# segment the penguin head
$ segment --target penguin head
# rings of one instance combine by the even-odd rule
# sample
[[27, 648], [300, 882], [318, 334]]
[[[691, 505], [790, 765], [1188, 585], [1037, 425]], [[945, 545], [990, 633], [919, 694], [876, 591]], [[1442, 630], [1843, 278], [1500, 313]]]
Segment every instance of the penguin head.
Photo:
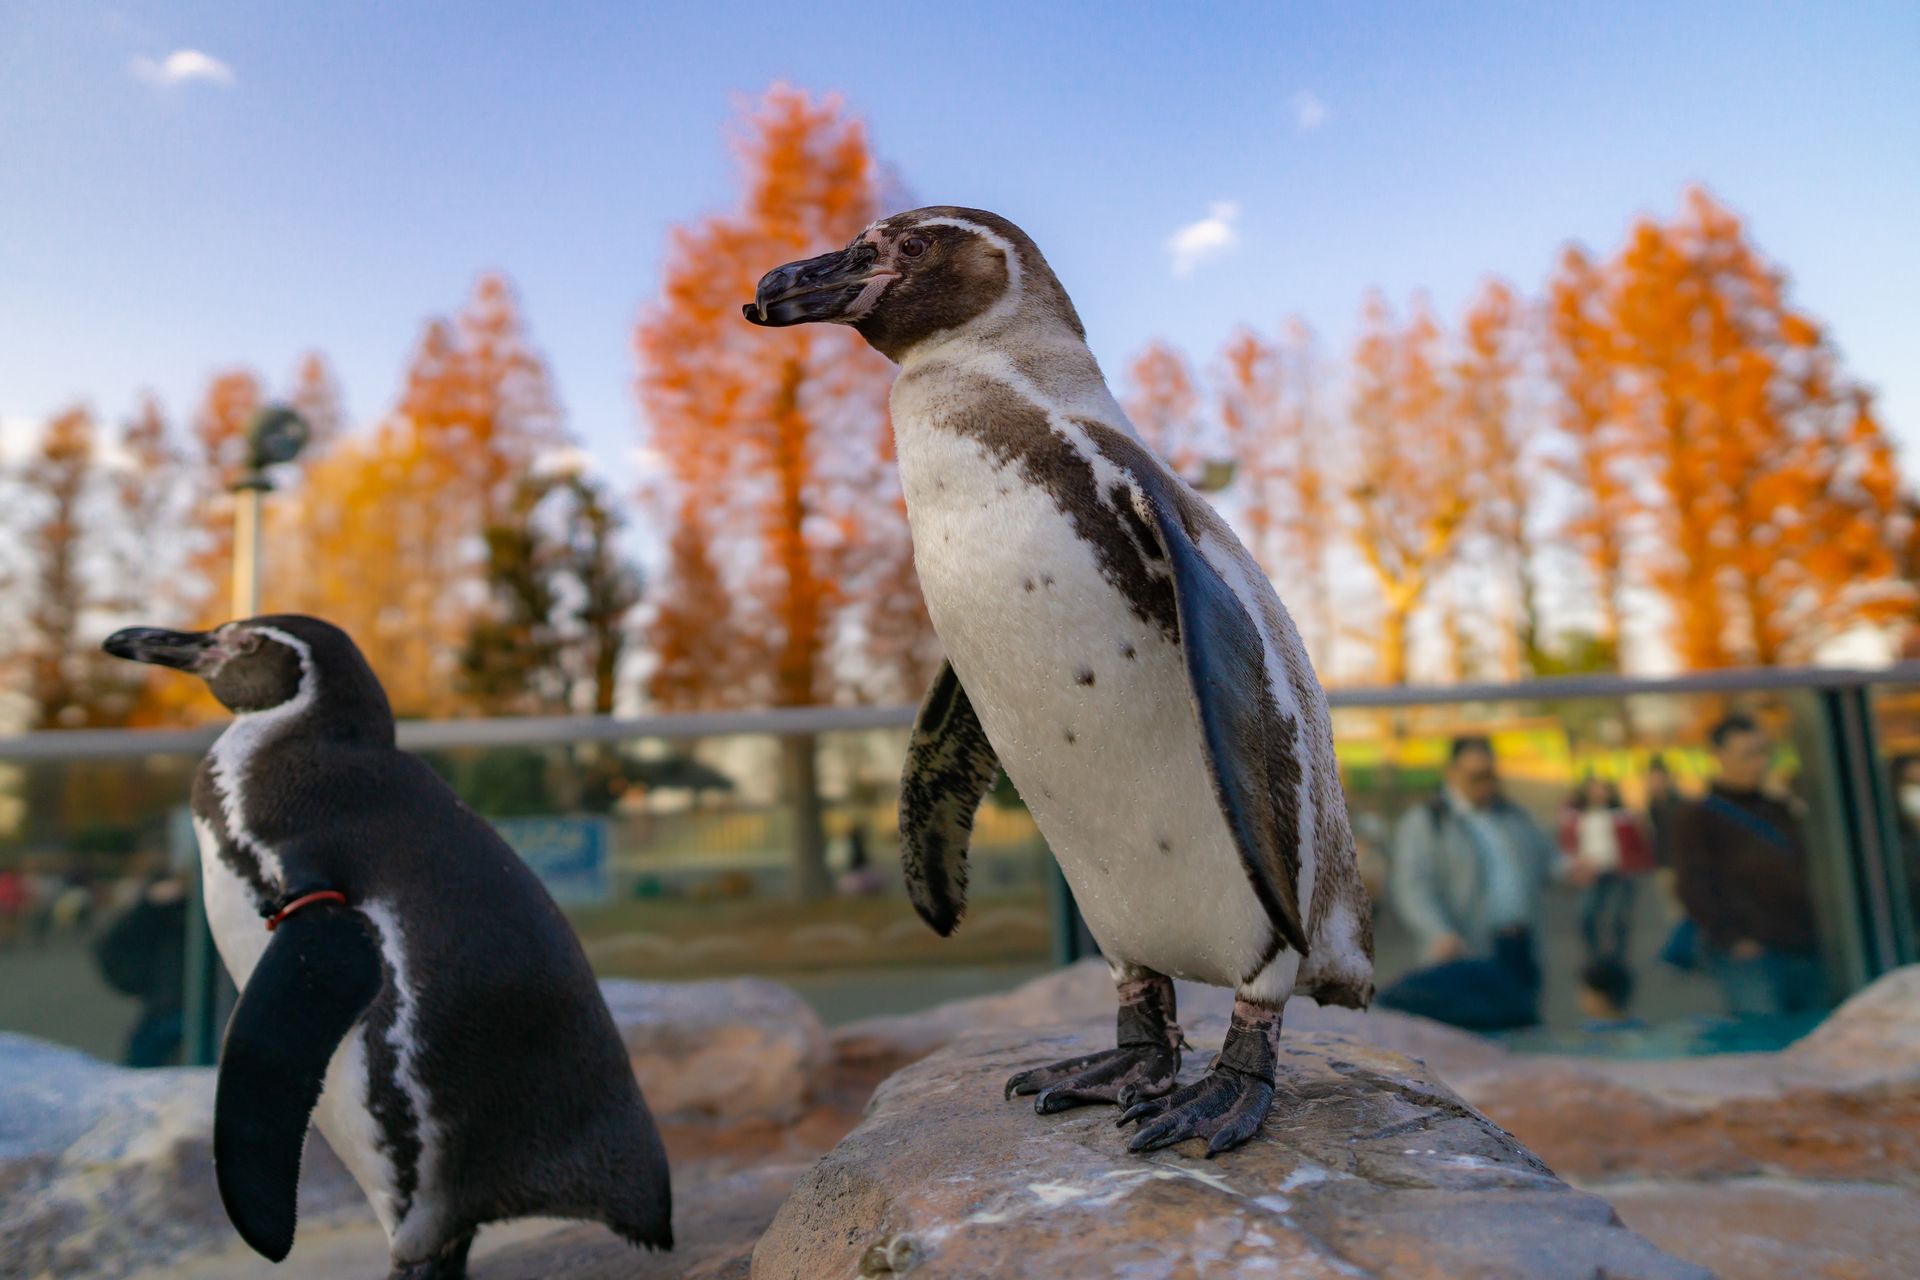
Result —
[[742, 308], [747, 321], [767, 328], [814, 322], [848, 323], [878, 351], [897, 361], [930, 338], [978, 332], [985, 336], [1020, 319], [1061, 322], [1082, 342], [1085, 331], [1065, 293], [1032, 240], [1010, 221], [985, 211], [935, 205], [876, 221], [843, 249], [775, 268], [760, 280], [754, 301]]
[[382, 689], [352, 640], [334, 625], [302, 615], [270, 615], [229, 622], [205, 632], [186, 632], [140, 627], [121, 630], [108, 637], [102, 647], [115, 656], [186, 671], [202, 677], [217, 700], [237, 714], [249, 714], [288, 705], [304, 696], [312, 700], [324, 686], [329, 704], [367, 704], [390, 728], [391, 718]]

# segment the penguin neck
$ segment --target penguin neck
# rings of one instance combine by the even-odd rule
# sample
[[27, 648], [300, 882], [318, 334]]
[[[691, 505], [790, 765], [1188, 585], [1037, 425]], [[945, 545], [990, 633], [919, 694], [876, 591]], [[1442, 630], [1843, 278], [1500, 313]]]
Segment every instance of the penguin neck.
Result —
[[[1049, 309], [1023, 307], [998, 324], [975, 324], [931, 337], [910, 350], [901, 360], [901, 375], [940, 376], [939, 369], [948, 368], [979, 374], [1013, 387], [1027, 399], [1049, 411], [1099, 421], [1133, 437], [1138, 435], [1108, 387], [1099, 365], [1083, 336]], [[895, 419], [896, 437], [903, 424]]]
[[378, 682], [368, 672], [330, 673], [319, 679], [319, 687], [307, 713], [309, 729], [332, 741], [364, 746], [391, 748], [395, 745], [395, 721], [385, 694]]
[[392, 748], [395, 744], [395, 721], [383, 690], [370, 672], [362, 670], [329, 671], [323, 674], [309, 666], [304, 672], [299, 692], [290, 700], [265, 709], [236, 713], [234, 724], [251, 734], [280, 725], [304, 737], [349, 745]]

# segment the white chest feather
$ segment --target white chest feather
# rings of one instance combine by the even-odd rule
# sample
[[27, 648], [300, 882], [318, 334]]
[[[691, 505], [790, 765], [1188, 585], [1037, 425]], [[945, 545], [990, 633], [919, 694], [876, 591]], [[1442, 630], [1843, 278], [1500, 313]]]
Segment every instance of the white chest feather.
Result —
[[[371, 902], [360, 908], [378, 932], [385, 961], [399, 998], [389, 1036], [398, 1068], [395, 1083], [411, 1103], [421, 1141], [417, 1186], [411, 1205], [403, 1205], [397, 1192], [395, 1172], [378, 1125], [369, 1109], [370, 1086], [365, 1023], [350, 1031], [330, 1060], [313, 1122], [363, 1190], [390, 1238], [404, 1244], [409, 1237], [432, 1238], [437, 1214], [436, 1161], [439, 1145], [425, 1091], [416, 1075], [414, 1004], [398, 915], [383, 903]], [[282, 859], [248, 827], [248, 787], [254, 755], [304, 707], [305, 696], [280, 708], [237, 718], [210, 750], [209, 761], [220, 799], [219, 824], [241, 857], [251, 857], [276, 896], [288, 888]], [[210, 930], [223, 962], [242, 993], [273, 937], [266, 931], [255, 891], [222, 854], [222, 830], [198, 814], [193, 820], [201, 854], [202, 890]]]
[[1218, 809], [1180, 650], [1156, 623], [1140, 618], [1101, 570], [1099, 559], [1049, 492], [966, 436], [905, 425], [899, 455], [921, 582], [936, 629], [997, 753], [1063, 868], [1089, 926], [1109, 956], [1193, 980], [1234, 986], [1256, 971], [1273, 935]]

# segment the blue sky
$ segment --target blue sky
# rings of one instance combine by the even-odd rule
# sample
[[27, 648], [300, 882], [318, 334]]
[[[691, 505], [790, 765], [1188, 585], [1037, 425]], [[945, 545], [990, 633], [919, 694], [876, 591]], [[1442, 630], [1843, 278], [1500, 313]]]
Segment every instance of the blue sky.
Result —
[[[1343, 344], [1369, 285], [1400, 298], [1421, 287], [1451, 313], [1487, 272], [1533, 289], [1569, 238], [1611, 250], [1636, 213], [1673, 211], [1684, 183], [1702, 180], [1747, 216], [1759, 243], [1792, 273], [1798, 301], [1826, 321], [1912, 454], [1920, 442], [1920, 89], [1920, 6], [1602, 5], [831, 5], [125, 4], [0, 1], [0, 414], [18, 425], [81, 397], [117, 417], [149, 386], [182, 415], [212, 370], [243, 362], [284, 384], [300, 351], [318, 346], [336, 362], [356, 421], [387, 409], [424, 316], [454, 308], [484, 267], [513, 278], [579, 433], [619, 475], [637, 437], [628, 336], [638, 307], [652, 295], [667, 227], [729, 203], [734, 173], [721, 138], [740, 101], [776, 79], [846, 94], [917, 201], [989, 206], [1034, 234], [1074, 295], [1109, 371], [1156, 334], [1208, 356], [1236, 321], [1272, 326], [1295, 310]], [[1204, 249], [1182, 274], [1168, 239], [1218, 211], [1227, 227], [1191, 233]]]

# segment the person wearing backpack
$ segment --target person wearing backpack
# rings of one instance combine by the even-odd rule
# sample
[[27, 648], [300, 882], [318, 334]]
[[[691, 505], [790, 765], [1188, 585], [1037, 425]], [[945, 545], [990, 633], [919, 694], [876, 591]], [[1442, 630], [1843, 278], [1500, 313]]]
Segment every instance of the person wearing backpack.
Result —
[[1699, 934], [1706, 968], [1722, 988], [1730, 1013], [1739, 1016], [1801, 1015], [1825, 1009], [1829, 1002], [1826, 976], [1819, 958], [1815, 917], [1809, 887], [1810, 862], [1797, 814], [1787, 803], [1763, 790], [1773, 756], [1773, 743], [1754, 718], [1736, 711], [1715, 724], [1710, 737], [1719, 772], [1705, 796], [1683, 804], [1674, 816], [1673, 845], [1678, 893]]

